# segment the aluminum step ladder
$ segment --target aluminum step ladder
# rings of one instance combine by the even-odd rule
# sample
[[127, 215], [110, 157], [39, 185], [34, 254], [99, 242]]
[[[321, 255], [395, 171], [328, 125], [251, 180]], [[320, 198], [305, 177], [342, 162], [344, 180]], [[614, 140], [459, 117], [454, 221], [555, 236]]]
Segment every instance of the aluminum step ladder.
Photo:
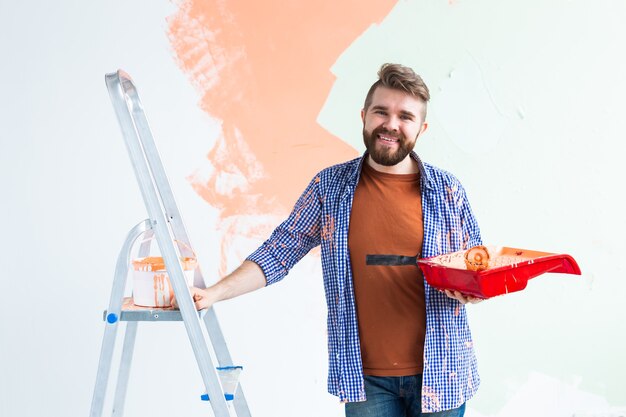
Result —
[[[122, 417], [138, 321], [183, 321], [206, 389], [202, 399], [209, 400], [215, 417], [230, 417], [232, 411], [239, 417], [251, 417], [241, 385], [235, 393], [225, 393], [217, 369], [233, 369], [233, 363], [213, 308], [197, 312], [186, 284], [180, 258], [195, 256], [147, 121], [137, 90], [130, 76], [121, 70], [105, 75], [106, 85], [119, 123], [149, 216], [130, 230], [119, 254], [114, 275], [114, 281], [108, 308], [104, 313], [105, 327], [90, 414], [91, 417], [102, 417], [117, 332], [121, 322], [127, 322], [113, 404], [112, 416]], [[132, 299], [124, 297], [132, 247], [141, 236], [147, 237], [139, 246], [138, 257], [149, 255], [151, 237], [155, 238], [166, 266], [174, 293], [179, 305], [179, 310], [152, 308], [138, 308], [132, 305]], [[204, 322], [219, 368], [214, 366], [209, 347], [200, 322]], [[195, 287], [206, 288], [200, 269], [196, 267], [194, 281]], [[232, 401], [233, 407], [228, 406], [227, 399]]]

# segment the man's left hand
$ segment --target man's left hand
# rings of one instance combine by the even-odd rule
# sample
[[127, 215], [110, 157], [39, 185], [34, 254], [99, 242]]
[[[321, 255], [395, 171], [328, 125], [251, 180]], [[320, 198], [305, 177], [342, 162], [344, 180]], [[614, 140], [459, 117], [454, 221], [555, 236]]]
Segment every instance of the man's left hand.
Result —
[[446, 289], [445, 291], [444, 289], [445, 294], [449, 297], [457, 300], [463, 304], [472, 303], [470, 304], [475, 304], [480, 302], [484, 300], [483, 299], [466, 294], [464, 294], [456, 290], [450, 290]]

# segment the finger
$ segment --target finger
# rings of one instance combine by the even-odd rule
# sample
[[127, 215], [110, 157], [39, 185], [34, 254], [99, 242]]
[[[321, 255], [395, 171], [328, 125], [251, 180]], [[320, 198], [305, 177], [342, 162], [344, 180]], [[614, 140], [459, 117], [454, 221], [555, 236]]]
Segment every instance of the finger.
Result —
[[450, 290], [446, 289], [445, 292], [447, 296], [460, 302], [465, 305], [465, 301], [461, 293], [455, 290]]
[[468, 298], [462, 293], [459, 291], [455, 291], [454, 293], [457, 300], [463, 304], [465, 304], [468, 302]]
[[449, 297], [458, 301], [462, 301], [459, 298], [459, 292], [455, 290], [446, 290], [446, 295]]
[[175, 295], [172, 295], [171, 304], [172, 307], [174, 308], [178, 308], [177, 301]]

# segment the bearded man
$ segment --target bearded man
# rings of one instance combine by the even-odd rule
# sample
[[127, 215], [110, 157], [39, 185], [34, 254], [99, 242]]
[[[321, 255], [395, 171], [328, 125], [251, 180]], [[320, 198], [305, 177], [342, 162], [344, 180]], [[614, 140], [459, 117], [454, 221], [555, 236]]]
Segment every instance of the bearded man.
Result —
[[481, 300], [457, 292], [439, 291], [429, 286], [417, 267], [366, 265], [366, 255], [394, 253], [409, 256], [432, 257], [482, 244], [479, 229], [462, 186], [453, 175], [421, 161], [413, 150], [417, 140], [427, 128], [426, 115], [430, 93], [421, 77], [410, 68], [396, 64], [384, 64], [368, 93], [361, 114], [366, 151], [363, 157], [324, 169], [315, 176], [297, 202], [291, 214], [238, 269], [207, 289], [191, 288], [197, 309], [207, 308], [218, 301], [231, 298], [280, 281], [296, 263], [314, 247], [321, 244], [321, 258], [328, 313], [328, 336], [329, 356], [328, 391], [344, 402], [347, 417], [366, 416], [394, 417], [414, 416], [459, 417], [464, 415], [465, 402], [475, 394], [479, 384], [472, 338], [464, 306]]

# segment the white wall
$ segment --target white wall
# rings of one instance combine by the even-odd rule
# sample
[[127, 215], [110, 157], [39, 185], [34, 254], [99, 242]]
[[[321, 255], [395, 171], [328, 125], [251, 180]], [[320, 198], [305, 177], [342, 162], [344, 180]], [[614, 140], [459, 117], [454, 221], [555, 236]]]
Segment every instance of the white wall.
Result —
[[[359, 147], [358, 112], [364, 90], [380, 61], [403, 61], [421, 72], [432, 89], [431, 127], [417, 150], [425, 159], [456, 173], [466, 186], [487, 242], [574, 255], [583, 269], [583, 277], [553, 275], [536, 278], [525, 291], [469, 307], [484, 384], [469, 406], [467, 416], [608, 416], [626, 406], [626, 390], [621, 380], [626, 368], [622, 299], [626, 289], [620, 256], [625, 225], [622, 192], [625, 120], [621, 115], [626, 88], [623, 50], [625, 5], [617, 1], [530, 1], [513, 4], [493, 0], [441, 2], [401, 1], [383, 23], [356, 40], [331, 69], [338, 78], [319, 120], [328, 130]], [[108, 302], [116, 256], [127, 230], [146, 216], [104, 84], [104, 74], [123, 67], [135, 80], [206, 276], [214, 276], [217, 266], [216, 213], [191, 190], [185, 179], [203, 160], [219, 132], [219, 124], [197, 108], [198, 97], [173, 60], [166, 34], [166, 19], [176, 8], [168, 2], [0, 2], [1, 97], [0, 102], [0, 208], [3, 236], [0, 245], [0, 263], [4, 274], [0, 321], [0, 416], [57, 416], [88, 414], [103, 328], [101, 315]], [[341, 407], [326, 392], [325, 313], [318, 262], [310, 256], [282, 284], [216, 306], [234, 357], [245, 367], [243, 379], [254, 416], [342, 415]], [[208, 415], [209, 407], [196, 399], [203, 388], [181, 324], [140, 326], [127, 403], [127, 415]]]

